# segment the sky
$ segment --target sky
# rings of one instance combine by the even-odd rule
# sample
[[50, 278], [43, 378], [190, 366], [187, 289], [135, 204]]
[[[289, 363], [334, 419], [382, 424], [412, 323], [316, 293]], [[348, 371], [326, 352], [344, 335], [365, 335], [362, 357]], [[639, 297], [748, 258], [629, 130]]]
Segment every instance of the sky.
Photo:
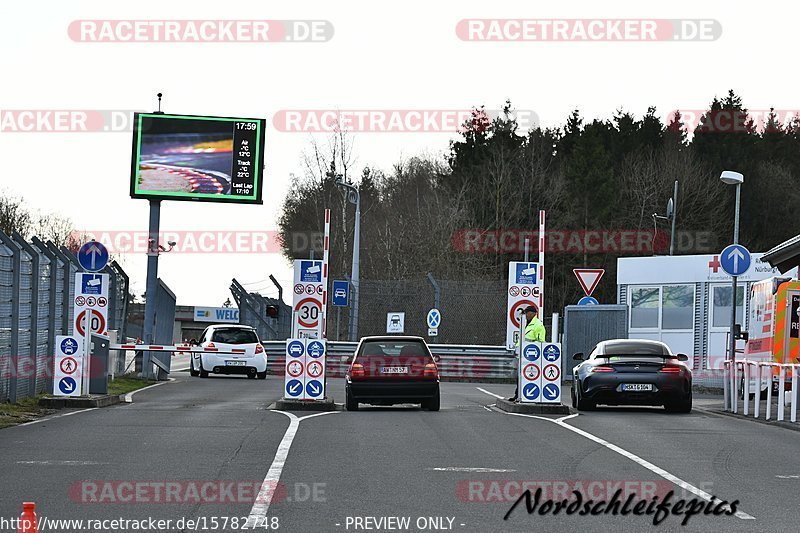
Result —
[[[478, 105], [497, 110], [509, 98], [517, 109], [532, 112], [543, 126], [558, 126], [577, 107], [586, 119], [609, 118], [620, 107], [640, 116], [652, 105], [663, 118], [673, 109], [703, 110], [713, 98], [734, 89], [750, 109], [798, 109], [797, 68], [791, 57], [797, 41], [786, 21], [796, 20], [800, 10], [794, 3], [765, 0], [756, 4], [716, 0], [646, 3], [631, 1], [492, 1], [407, 0], [401, 3], [354, 1], [150, 1], [124, 2], [46, 0], [0, 3], [0, 169], [0, 188], [23, 198], [31, 208], [68, 216], [79, 230], [138, 233], [147, 229], [148, 201], [129, 197], [131, 131], [125, 126], [107, 131], [18, 132], [2, 116], [20, 117], [19, 110], [55, 110], [154, 111], [157, 91], [164, 94], [163, 109], [170, 113], [267, 118], [264, 199], [261, 207], [162, 201], [161, 229], [165, 231], [275, 231], [292, 173], [303, 174], [302, 155], [314, 138], [324, 143], [326, 133], [279, 130], [271, 120], [287, 110], [465, 110]], [[93, 42], [68, 29], [75, 21], [110, 20], [164, 21], [168, 20], [321, 20], [329, 35], [318, 42]], [[468, 41], [456, 30], [461, 19], [648, 19], [711, 21], [706, 40], [613, 41], [541, 40]], [[266, 280], [271, 273], [288, 289], [292, 281], [291, 264], [278, 253], [174, 253], [161, 255], [159, 274], [184, 305], [222, 305], [233, 277], [270, 296], [277, 292]], [[365, 164], [389, 170], [396, 161], [421, 153], [442, 154], [456, 135], [451, 130], [419, 132], [353, 132], [356, 174]], [[146, 256], [128, 253], [118, 257], [139, 295], [144, 290]], [[504, 35], [513, 37], [513, 27], [506, 25]]]

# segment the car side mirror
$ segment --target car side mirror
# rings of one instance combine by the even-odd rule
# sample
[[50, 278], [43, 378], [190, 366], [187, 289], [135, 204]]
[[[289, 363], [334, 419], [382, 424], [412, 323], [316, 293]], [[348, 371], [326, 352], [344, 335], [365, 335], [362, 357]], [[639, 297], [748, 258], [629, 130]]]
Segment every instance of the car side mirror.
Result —
[[438, 355], [433, 355], [433, 358], [434, 362], [438, 364], [441, 360], [441, 357]]
[[680, 353], [676, 355], [676, 359], [679, 361], [683, 362], [687, 362], [689, 359], [689, 357], [685, 354]]
[[578, 352], [573, 355], [573, 360], [578, 361], [582, 361], [584, 358], [584, 353], [582, 352]]

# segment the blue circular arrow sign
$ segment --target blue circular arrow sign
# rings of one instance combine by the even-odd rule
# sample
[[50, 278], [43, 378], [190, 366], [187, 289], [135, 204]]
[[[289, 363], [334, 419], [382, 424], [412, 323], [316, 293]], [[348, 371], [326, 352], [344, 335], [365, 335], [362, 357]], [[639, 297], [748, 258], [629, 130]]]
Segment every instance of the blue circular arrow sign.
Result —
[[319, 397], [323, 390], [322, 384], [319, 380], [315, 380], [311, 379], [306, 385], [306, 391], [307, 395], [313, 398]]
[[73, 394], [76, 390], [77, 384], [75, 380], [71, 377], [63, 377], [59, 382], [59, 390], [64, 394]]
[[544, 385], [543, 398], [550, 400], [555, 400], [560, 396], [560, 392], [559, 388], [556, 384], [551, 383]]
[[108, 251], [105, 246], [101, 243], [93, 240], [85, 243], [81, 246], [77, 254], [80, 265], [84, 270], [94, 272], [102, 270], [107, 265], [109, 257]]
[[300, 380], [292, 379], [287, 382], [285, 387], [287, 396], [292, 397], [296, 397], [301, 395], [303, 391], [303, 384]]
[[535, 400], [539, 397], [540, 391], [539, 386], [533, 383], [529, 383], [523, 387], [522, 392], [525, 398], [531, 400]]
[[584, 296], [578, 301], [578, 305], [598, 305], [599, 303], [596, 299], [590, 296]]
[[720, 261], [722, 269], [728, 274], [732, 276], [739, 276], [747, 272], [751, 265], [751, 254], [743, 245], [733, 244], [728, 246], [721, 252]]

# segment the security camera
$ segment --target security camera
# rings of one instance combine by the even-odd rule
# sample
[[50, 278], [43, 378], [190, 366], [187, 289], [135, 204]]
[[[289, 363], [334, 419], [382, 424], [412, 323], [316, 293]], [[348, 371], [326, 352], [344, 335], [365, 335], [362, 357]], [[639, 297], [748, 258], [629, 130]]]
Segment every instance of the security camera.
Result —
[[168, 245], [171, 247], [174, 247], [176, 244], [176, 242], [174, 241], [168, 241]]

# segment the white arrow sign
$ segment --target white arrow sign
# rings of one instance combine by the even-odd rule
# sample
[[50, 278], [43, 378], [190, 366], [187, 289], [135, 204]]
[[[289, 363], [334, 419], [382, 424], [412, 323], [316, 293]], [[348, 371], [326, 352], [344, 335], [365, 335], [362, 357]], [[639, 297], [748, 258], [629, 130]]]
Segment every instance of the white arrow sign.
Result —
[[318, 395], [320, 393], [320, 389], [312, 385], [309, 385], [309, 387], [314, 395]]
[[296, 386], [290, 388], [290, 392], [293, 394], [297, 392], [298, 387], [302, 386], [301, 382], [294, 385]]
[[738, 272], [739, 270], [738, 266], [739, 260], [744, 260], [744, 254], [737, 248], [733, 248], [728, 254], [728, 259], [733, 259], [734, 271]]

